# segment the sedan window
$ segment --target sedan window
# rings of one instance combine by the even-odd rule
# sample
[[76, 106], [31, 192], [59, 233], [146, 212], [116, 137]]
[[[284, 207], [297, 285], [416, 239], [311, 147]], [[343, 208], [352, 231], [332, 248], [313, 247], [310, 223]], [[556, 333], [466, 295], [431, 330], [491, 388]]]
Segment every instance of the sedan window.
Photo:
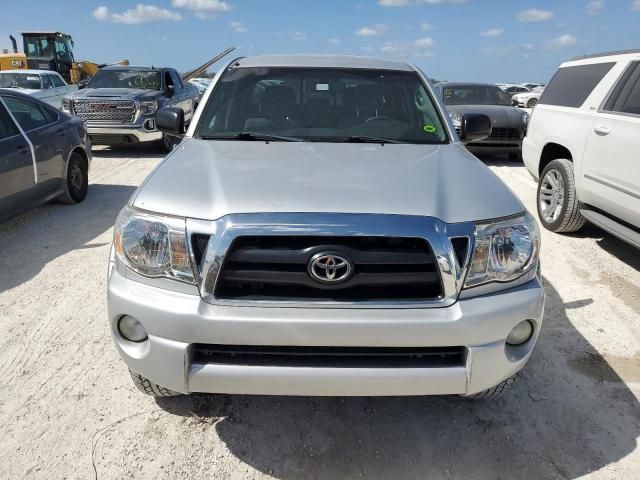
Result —
[[0, 88], [9, 88], [22, 89], [41, 90], [41, 80], [38, 74], [0, 72]]
[[51, 73], [50, 78], [53, 83], [54, 87], [63, 87], [67, 85], [59, 75], [52, 74]]
[[19, 134], [19, 130], [2, 104], [0, 102], [0, 141], [5, 139]]
[[36, 129], [56, 121], [56, 117], [50, 112], [36, 103], [20, 98], [6, 96], [4, 99], [5, 103], [24, 131]]

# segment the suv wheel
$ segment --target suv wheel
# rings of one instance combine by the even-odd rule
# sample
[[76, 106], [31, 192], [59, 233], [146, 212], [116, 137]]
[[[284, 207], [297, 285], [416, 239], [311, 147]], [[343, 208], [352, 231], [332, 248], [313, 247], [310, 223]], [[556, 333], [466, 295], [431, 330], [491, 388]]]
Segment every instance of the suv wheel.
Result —
[[557, 159], [549, 163], [543, 171], [539, 183], [537, 193], [537, 208], [540, 221], [545, 228], [557, 233], [578, 231], [584, 225], [586, 221], [580, 212], [579, 204], [575, 188], [574, 171], [573, 163], [566, 159]]
[[537, 105], [538, 101], [539, 100], [535, 98], [531, 98], [527, 103], [527, 107], [529, 108], [533, 108]]
[[163, 134], [161, 139], [159, 142], [159, 147], [161, 152], [167, 154], [165, 153], [169, 153], [173, 150], [175, 143], [174, 137], [164, 134]]
[[515, 382], [517, 377], [513, 376], [506, 379], [501, 382], [497, 385], [491, 388], [472, 395], [466, 396], [466, 398], [473, 400], [490, 400], [497, 399], [510, 390]]
[[170, 397], [182, 395], [179, 393], [171, 390], [154, 383], [145, 377], [135, 372], [130, 369], [129, 371], [133, 382], [136, 387], [143, 393], [156, 397]]
[[73, 152], [69, 159], [65, 181], [65, 192], [57, 198], [63, 203], [70, 204], [79, 203], [85, 199], [88, 191], [88, 168], [84, 158], [78, 152]]

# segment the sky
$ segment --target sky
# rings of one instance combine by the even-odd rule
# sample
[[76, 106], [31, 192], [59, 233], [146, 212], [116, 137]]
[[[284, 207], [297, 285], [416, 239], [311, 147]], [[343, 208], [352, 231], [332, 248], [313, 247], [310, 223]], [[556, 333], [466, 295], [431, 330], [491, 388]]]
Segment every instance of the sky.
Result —
[[640, 0], [319, 0], [90, 0], [32, 0], [28, 2], [0, 0], [3, 4], [0, 19], [0, 49], [10, 47], [8, 35], [18, 36], [20, 31], [37, 29], [65, 31], [74, 37], [76, 58], [103, 63], [126, 58], [132, 63], [174, 67], [183, 72], [194, 68], [228, 46], [238, 46], [235, 57], [268, 53], [338, 53], [373, 56], [403, 60], [418, 65], [428, 76], [442, 80], [501, 82], [547, 82], [560, 63], [578, 55], [605, 51], [640, 48]]

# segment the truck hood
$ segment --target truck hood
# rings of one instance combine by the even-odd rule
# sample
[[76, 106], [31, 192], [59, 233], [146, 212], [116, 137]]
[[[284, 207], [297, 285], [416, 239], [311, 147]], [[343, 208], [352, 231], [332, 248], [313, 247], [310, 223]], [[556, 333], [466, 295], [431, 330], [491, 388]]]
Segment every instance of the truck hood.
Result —
[[448, 223], [488, 219], [513, 215], [522, 212], [524, 208], [516, 196], [483, 164], [459, 144], [437, 145], [313, 143], [308, 142], [214, 141], [187, 139], [147, 177], [132, 198], [132, 205], [143, 210], [185, 217], [213, 220], [232, 213], [299, 212], [398, 214], [436, 217]]
[[509, 106], [491, 105], [453, 105], [447, 106], [448, 112], [456, 112], [462, 115], [470, 113], [483, 114], [489, 116], [494, 127], [523, 127], [522, 118], [522, 111], [517, 108]]
[[74, 99], [93, 99], [91, 98], [100, 99], [110, 98], [121, 99], [131, 99], [129, 100], [139, 99], [142, 97], [149, 97], [153, 98], [160, 95], [161, 92], [154, 90], [147, 90], [127, 88], [102, 88], [96, 89], [86, 88], [73, 93], [70, 97]]

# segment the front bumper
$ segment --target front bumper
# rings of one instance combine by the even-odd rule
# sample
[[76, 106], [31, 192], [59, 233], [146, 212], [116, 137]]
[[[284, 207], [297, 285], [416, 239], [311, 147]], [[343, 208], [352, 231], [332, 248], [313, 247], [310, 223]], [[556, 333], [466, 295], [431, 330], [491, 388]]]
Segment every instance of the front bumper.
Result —
[[[355, 396], [473, 394], [491, 387], [519, 371], [527, 362], [539, 334], [543, 316], [544, 294], [538, 277], [520, 286], [498, 293], [461, 300], [447, 308], [383, 309], [342, 309], [215, 306], [204, 302], [196, 292], [181, 293], [156, 287], [128, 278], [127, 271], [111, 263], [108, 285], [108, 306], [110, 326], [114, 342], [122, 358], [130, 368], [160, 385], [182, 393], [198, 392], [244, 394]], [[195, 344], [282, 346], [362, 347], [440, 347], [463, 346], [467, 349], [465, 364], [459, 366], [430, 368], [300, 367], [237, 364], [201, 363], [192, 360], [191, 347]], [[124, 315], [132, 315], [142, 322], [149, 335], [148, 340], [140, 344], [129, 342], [118, 333], [117, 322]], [[506, 347], [505, 338], [515, 325], [526, 318], [535, 325], [534, 336], [520, 347]]]
[[478, 142], [467, 144], [466, 147], [469, 151], [475, 154], [519, 154], [522, 149], [522, 140], [517, 139], [501, 141], [494, 141], [488, 139]]
[[112, 125], [108, 126], [104, 125], [96, 126], [88, 122], [87, 130], [93, 144], [107, 145], [128, 144], [148, 142], [156, 141], [162, 139], [162, 133], [154, 129], [152, 130], [144, 128], [143, 124], [123, 125]]

